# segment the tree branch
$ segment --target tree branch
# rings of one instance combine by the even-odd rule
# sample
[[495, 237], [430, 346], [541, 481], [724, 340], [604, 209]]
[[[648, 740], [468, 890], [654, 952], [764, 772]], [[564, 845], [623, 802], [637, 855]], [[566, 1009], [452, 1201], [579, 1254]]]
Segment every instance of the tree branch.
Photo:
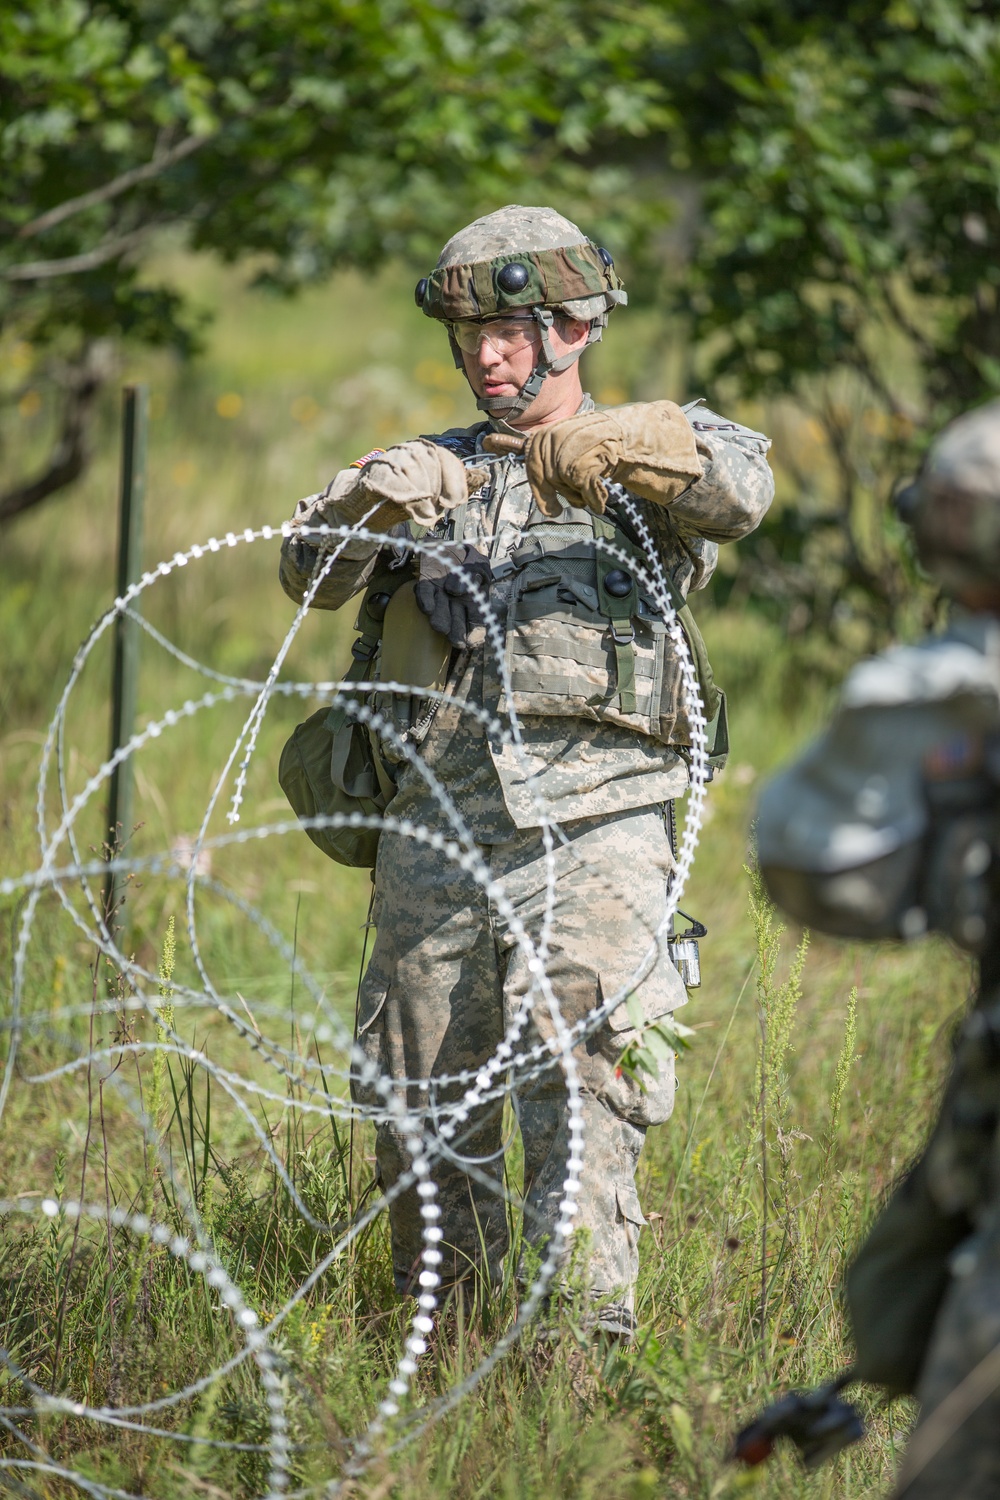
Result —
[[89, 456], [87, 442], [90, 415], [97, 396], [108, 373], [108, 362], [100, 346], [89, 345], [79, 363], [70, 372], [65, 381], [65, 395], [61, 431], [46, 468], [33, 479], [14, 487], [0, 496], [0, 527], [79, 478], [87, 464]]
[[887, 308], [901, 330], [917, 347], [925, 362], [933, 363], [938, 357], [938, 352], [935, 346], [909, 317], [902, 306], [889, 276], [879, 278], [879, 285]]
[[35, 218], [19, 230], [17, 237], [22, 239], [35, 236], [55, 227], [77, 213], [111, 200], [135, 186], [152, 179], [205, 144], [212, 136], [187, 136], [175, 146], [153, 156], [151, 160], [142, 166], [127, 170], [101, 187], [67, 200]]
[[79, 274], [96, 268], [119, 256], [135, 246], [155, 227], [160, 227], [164, 221], [148, 223], [135, 230], [99, 245], [93, 249], [73, 256], [55, 259], [27, 262], [7, 268], [1, 274], [7, 281], [24, 281], [48, 279], [62, 275]]

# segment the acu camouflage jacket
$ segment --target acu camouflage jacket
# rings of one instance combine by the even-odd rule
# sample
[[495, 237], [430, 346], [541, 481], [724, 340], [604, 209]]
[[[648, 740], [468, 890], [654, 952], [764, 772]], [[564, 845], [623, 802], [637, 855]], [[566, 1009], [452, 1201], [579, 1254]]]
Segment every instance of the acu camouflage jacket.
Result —
[[[690, 742], [679, 662], [650, 593], [634, 578], [628, 598], [614, 600], [603, 585], [609, 570], [623, 564], [594, 543], [596, 534], [642, 564], [642, 552], [611, 515], [597, 519], [588, 511], [568, 507], [555, 519], [543, 517], [534, 504], [520, 457], [495, 458], [482, 450], [482, 438], [496, 423], [485, 422], [432, 437], [471, 466], [489, 468], [489, 481], [466, 505], [444, 519], [431, 535], [471, 543], [490, 558], [494, 574], [489, 599], [504, 633], [508, 695], [491, 645], [452, 659], [448, 701], [416, 725], [407, 704], [387, 699], [378, 706], [411, 741], [420, 741], [422, 755], [481, 843], [503, 840], [516, 828], [538, 827], [540, 797], [561, 822], [622, 812], [676, 798], [688, 785], [684, 749]], [[716, 566], [719, 543], [745, 536], [759, 524], [773, 496], [773, 479], [766, 458], [769, 440], [694, 403], [688, 410], [704, 474], [667, 508], [639, 501], [641, 513], [678, 594], [705, 586]], [[314, 597], [316, 606], [335, 610], [365, 588], [393, 552], [392, 535], [382, 544], [354, 539], [345, 546]], [[308, 587], [320, 552], [308, 539], [294, 534], [282, 546], [280, 578], [285, 591], [298, 603]], [[392, 812], [401, 817], [426, 806], [426, 784], [403, 762]], [[521, 751], [465, 711], [471, 704], [504, 721], [513, 709], [521, 728]], [[314, 520], [319, 498], [300, 503], [292, 522], [298, 529]], [[586, 396], [581, 411], [594, 407]]]

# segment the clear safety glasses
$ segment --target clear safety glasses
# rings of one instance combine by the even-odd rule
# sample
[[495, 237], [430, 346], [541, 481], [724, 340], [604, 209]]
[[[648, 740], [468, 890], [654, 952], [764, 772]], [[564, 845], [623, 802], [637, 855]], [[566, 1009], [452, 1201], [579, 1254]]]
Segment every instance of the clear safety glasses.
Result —
[[482, 340], [486, 341], [497, 354], [504, 356], [511, 354], [529, 345], [538, 326], [533, 318], [515, 319], [496, 319], [485, 323], [470, 321], [449, 322], [448, 329], [462, 351], [469, 354], [477, 354]]

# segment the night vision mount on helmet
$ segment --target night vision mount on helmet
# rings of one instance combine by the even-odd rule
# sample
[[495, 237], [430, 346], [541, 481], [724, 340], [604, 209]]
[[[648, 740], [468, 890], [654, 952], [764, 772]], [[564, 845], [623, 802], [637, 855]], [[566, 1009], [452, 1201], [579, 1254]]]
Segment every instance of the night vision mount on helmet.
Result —
[[[576, 225], [548, 208], [511, 205], [478, 220], [456, 234], [445, 247], [432, 274], [417, 281], [415, 299], [422, 312], [448, 325], [464, 321], [483, 321], [527, 309], [539, 328], [542, 352], [532, 372], [514, 398], [481, 397], [476, 404], [490, 415], [508, 417], [519, 415], [536, 399], [547, 376], [569, 368], [588, 345], [600, 340], [611, 307], [628, 302], [610, 252], [590, 241]], [[589, 324], [587, 344], [558, 357], [548, 337], [557, 313]], [[456, 368], [465, 368], [458, 342], [448, 329]]]

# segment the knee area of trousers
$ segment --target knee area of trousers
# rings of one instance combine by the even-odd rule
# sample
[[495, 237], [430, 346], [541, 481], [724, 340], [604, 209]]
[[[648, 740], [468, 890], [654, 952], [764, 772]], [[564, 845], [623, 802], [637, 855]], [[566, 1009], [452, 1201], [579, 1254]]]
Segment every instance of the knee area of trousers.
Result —
[[677, 1082], [672, 1060], [655, 1075], [642, 1073], [634, 1077], [627, 1073], [616, 1071], [597, 1095], [602, 1105], [612, 1113], [635, 1128], [644, 1130], [650, 1126], [666, 1123], [672, 1114], [675, 1102]]

